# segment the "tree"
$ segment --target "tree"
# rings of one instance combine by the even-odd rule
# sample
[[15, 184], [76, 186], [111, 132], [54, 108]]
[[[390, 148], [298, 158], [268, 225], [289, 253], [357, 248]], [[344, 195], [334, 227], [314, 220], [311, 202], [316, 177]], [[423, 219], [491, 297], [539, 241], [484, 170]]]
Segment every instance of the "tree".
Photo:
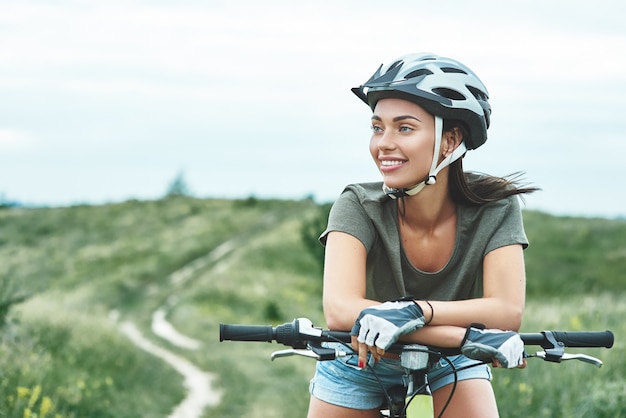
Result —
[[174, 179], [169, 185], [166, 193], [166, 197], [183, 196], [190, 196], [191, 194], [184, 176], [184, 172], [180, 171]]

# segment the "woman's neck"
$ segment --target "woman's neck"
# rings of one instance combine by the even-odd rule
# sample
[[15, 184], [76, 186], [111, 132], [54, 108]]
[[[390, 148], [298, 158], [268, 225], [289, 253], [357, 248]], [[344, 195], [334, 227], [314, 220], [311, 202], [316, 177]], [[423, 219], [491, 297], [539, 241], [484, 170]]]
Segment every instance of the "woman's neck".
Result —
[[422, 191], [416, 195], [404, 198], [398, 202], [400, 206], [399, 216], [402, 223], [409, 227], [424, 230], [433, 230], [456, 214], [456, 205], [449, 194], [447, 180], [447, 176], [440, 176], [435, 184], [426, 186]]

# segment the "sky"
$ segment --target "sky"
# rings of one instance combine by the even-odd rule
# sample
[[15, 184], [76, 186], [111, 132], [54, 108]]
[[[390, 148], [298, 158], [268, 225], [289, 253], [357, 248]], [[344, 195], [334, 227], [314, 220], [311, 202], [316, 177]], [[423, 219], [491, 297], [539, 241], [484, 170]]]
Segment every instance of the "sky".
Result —
[[135, 199], [161, 198], [179, 174], [194, 195], [205, 198], [314, 198], [319, 202], [333, 201], [348, 183], [381, 180], [368, 151], [371, 112], [349, 89], [366, 81], [378, 66], [407, 53], [425, 51], [454, 58], [472, 68], [487, 86], [493, 111], [487, 144], [466, 154], [464, 168], [496, 175], [525, 171], [525, 180], [543, 190], [526, 198], [526, 208], [559, 215], [626, 217], [625, 171], [626, 137], [623, 127], [626, 110], [626, 31], [621, 0], [504, 2], [497, 0], [465, 1], [324, 0], [312, 1], [123, 0], [93, 1], [0, 0], [0, 199], [42, 205], [100, 204]]

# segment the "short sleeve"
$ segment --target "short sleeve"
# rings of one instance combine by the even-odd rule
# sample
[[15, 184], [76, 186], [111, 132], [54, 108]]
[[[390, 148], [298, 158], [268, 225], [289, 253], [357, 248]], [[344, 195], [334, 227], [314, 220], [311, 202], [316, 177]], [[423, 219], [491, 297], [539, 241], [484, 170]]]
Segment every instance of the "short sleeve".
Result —
[[358, 196], [353, 189], [345, 189], [333, 205], [330, 211], [327, 227], [321, 235], [319, 239], [321, 244], [325, 245], [328, 233], [335, 231], [343, 232], [352, 235], [361, 241], [369, 252], [372, 247], [376, 236], [375, 228], [372, 221], [366, 212]]
[[503, 216], [499, 217], [500, 223], [495, 230], [485, 249], [485, 255], [498, 248], [510, 245], [521, 244], [524, 249], [528, 247], [529, 243], [524, 229], [522, 212], [519, 197], [515, 195], [503, 200], [507, 205], [504, 211]]

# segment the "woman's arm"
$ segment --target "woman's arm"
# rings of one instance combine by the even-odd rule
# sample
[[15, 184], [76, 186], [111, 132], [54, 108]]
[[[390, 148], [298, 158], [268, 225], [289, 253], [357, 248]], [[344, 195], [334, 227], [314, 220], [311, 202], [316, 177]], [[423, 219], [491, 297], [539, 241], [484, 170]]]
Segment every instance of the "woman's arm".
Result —
[[[482, 298], [458, 301], [441, 302], [437, 301], [431, 301], [435, 313], [430, 325], [452, 325], [466, 328], [472, 323], [481, 323], [488, 328], [518, 331], [521, 325], [525, 301], [525, 271], [522, 245], [509, 245], [495, 250], [487, 254], [483, 262], [483, 288], [484, 294]], [[425, 303], [417, 301], [425, 311], [429, 308]]]
[[360, 312], [364, 309], [379, 303], [365, 298], [366, 256], [366, 250], [362, 242], [353, 236], [342, 232], [332, 231], [327, 235], [324, 268], [323, 304], [325, 318], [329, 328], [336, 330], [351, 330]]

